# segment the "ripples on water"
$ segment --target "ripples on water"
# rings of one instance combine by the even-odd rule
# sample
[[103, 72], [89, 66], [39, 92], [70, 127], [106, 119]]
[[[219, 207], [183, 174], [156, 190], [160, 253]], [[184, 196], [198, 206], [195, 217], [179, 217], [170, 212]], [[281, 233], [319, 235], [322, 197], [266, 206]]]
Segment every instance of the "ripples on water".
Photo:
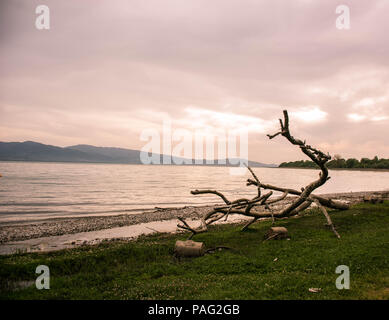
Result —
[[[216, 189], [224, 193], [232, 199], [241, 196], [254, 196], [256, 192], [255, 187], [245, 187], [245, 181], [250, 176], [234, 176], [229, 174], [229, 168], [225, 167], [142, 165], [98, 164], [24, 162], [0, 162], [0, 172], [3, 176], [0, 180], [0, 221], [20, 219], [24, 220], [48, 217], [56, 217], [72, 215], [99, 215], [116, 214], [160, 207], [172, 207], [188, 205], [200, 205], [217, 203], [218, 199], [211, 195], [194, 196], [189, 193], [192, 189]], [[363, 171], [330, 171], [331, 178], [325, 185], [318, 189], [316, 193], [385, 190], [389, 188], [389, 172]], [[318, 171], [305, 169], [253, 168], [261, 182], [299, 189], [318, 177]]]

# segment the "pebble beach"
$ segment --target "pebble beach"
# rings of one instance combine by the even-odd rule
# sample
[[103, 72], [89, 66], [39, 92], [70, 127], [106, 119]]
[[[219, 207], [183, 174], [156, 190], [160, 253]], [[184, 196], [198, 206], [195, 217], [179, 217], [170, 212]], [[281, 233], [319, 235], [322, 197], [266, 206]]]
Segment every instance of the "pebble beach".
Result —
[[[152, 211], [134, 214], [124, 214], [113, 216], [98, 216], [63, 218], [54, 218], [32, 223], [26, 223], [4, 224], [0, 225], [0, 243], [5, 244], [8, 242], [55, 236], [108, 229], [141, 224], [158, 221], [174, 220], [178, 217], [195, 220], [200, 218], [204, 213], [209, 211], [214, 206], [184, 206], [186, 207], [168, 208], [156, 208]], [[372, 191], [368, 192], [361, 192], [343, 193], [320, 195], [330, 198], [347, 202], [353, 204], [363, 202], [365, 197], [372, 196], [378, 197], [385, 200], [389, 200], [389, 191]], [[285, 206], [293, 200], [293, 197], [288, 197], [277, 205], [281, 206]]]

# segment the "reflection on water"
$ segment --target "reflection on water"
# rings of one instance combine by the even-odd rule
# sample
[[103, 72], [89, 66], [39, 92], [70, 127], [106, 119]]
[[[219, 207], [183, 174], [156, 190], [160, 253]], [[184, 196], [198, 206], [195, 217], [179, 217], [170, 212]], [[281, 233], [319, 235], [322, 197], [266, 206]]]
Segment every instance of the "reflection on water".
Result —
[[[0, 180], [0, 221], [19, 219], [35, 219], [39, 217], [56, 217], [72, 215], [97, 215], [118, 214], [146, 208], [212, 204], [219, 200], [211, 195], [192, 196], [189, 190], [198, 189], [216, 189], [233, 198], [241, 196], [254, 196], [256, 192], [255, 187], [245, 187], [245, 181], [250, 176], [233, 176], [229, 174], [229, 168], [223, 167], [191, 166], [155, 166], [108, 164], [47, 163], [27, 162], [0, 162], [0, 172], [3, 176]], [[318, 189], [316, 193], [385, 190], [389, 188], [389, 172], [363, 171], [330, 171], [331, 178], [325, 185]], [[265, 183], [298, 189], [317, 178], [319, 171], [307, 169], [253, 168], [260, 180]]]

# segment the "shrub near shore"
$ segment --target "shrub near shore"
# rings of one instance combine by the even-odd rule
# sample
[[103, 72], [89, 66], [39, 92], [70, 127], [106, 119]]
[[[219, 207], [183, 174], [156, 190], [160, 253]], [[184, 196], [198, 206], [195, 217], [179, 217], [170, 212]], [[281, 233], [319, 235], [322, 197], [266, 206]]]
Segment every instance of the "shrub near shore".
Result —
[[[364, 158], [358, 160], [354, 158], [344, 159], [339, 156], [335, 156], [333, 160], [332, 160], [327, 163], [327, 167], [330, 169], [389, 169], [389, 159], [382, 158], [380, 160], [377, 156], [372, 159]], [[301, 161], [284, 162], [279, 165], [279, 167], [284, 168], [318, 168], [318, 166], [313, 162], [309, 160], [299, 160]]]

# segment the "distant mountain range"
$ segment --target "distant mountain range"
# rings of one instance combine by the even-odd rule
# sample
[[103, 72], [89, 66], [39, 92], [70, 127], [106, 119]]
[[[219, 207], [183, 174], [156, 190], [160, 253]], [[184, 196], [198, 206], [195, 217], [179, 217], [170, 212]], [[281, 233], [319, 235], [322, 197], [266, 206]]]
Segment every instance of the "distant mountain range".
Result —
[[[0, 161], [31, 161], [54, 162], [72, 162], [95, 163], [137, 164], [142, 164], [140, 159], [141, 151], [121, 148], [107, 147], [98, 147], [90, 145], [78, 145], [66, 147], [61, 147], [43, 144], [31, 141], [23, 142], [0, 142]], [[277, 165], [260, 163], [260, 162], [249, 161], [250, 167], [277, 167]], [[176, 160], [185, 158], [172, 157]], [[163, 155], [159, 155], [162, 164], [162, 159]], [[214, 165], [219, 165], [216, 160]], [[210, 165], [204, 163], [198, 165]]]

